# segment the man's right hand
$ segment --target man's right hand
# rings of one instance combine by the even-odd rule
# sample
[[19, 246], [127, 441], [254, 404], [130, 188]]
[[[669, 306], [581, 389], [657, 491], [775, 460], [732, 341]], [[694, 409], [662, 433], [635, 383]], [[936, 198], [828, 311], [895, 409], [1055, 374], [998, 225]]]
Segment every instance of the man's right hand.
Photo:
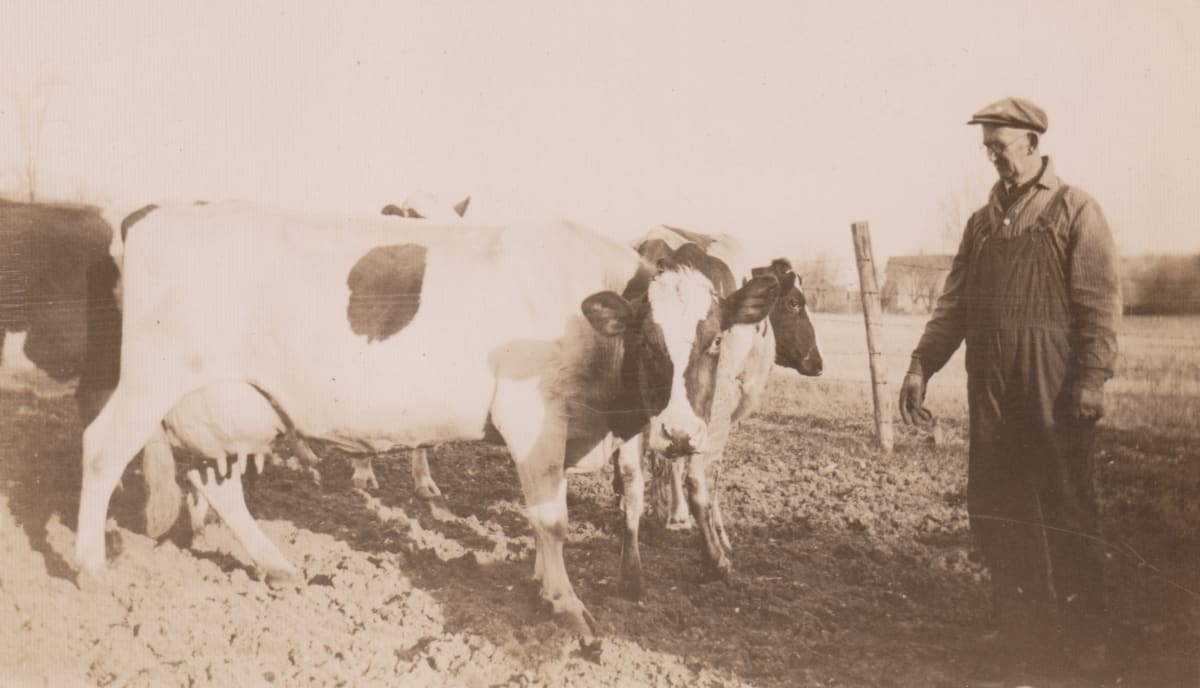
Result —
[[903, 422], [910, 425], [915, 423], [926, 424], [932, 420], [932, 413], [927, 409], [923, 407], [926, 389], [926, 380], [919, 361], [914, 359], [905, 377], [901, 387], [899, 400], [900, 414]]

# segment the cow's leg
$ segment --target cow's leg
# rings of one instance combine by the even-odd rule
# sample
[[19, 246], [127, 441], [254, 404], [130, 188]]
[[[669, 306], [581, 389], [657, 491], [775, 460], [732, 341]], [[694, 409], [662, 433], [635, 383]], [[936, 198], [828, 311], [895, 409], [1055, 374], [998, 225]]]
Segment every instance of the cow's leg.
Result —
[[161, 419], [181, 394], [173, 393], [164, 384], [156, 388], [145, 386], [135, 388], [119, 386], [107, 404], [83, 434], [82, 469], [75, 555], [81, 583], [86, 584], [90, 578], [99, 576], [105, 567], [106, 557], [104, 533], [110, 497], [125, 468], [161, 425]]
[[160, 424], [142, 450], [142, 471], [146, 492], [146, 503], [144, 509], [146, 535], [153, 538], [158, 538], [167, 533], [174, 524], [179, 515], [182, 493], [176, 479], [176, 470], [174, 456], [168, 439]]
[[706, 455], [699, 452], [689, 456], [687, 482], [689, 501], [693, 515], [700, 530], [705, 559], [721, 579], [728, 581], [731, 574], [731, 564], [721, 545], [718, 533], [713, 521], [710, 499], [705, 472]]
[[691, 528], [691, 518], [688, 501], [684, 488], [684, 477], [687, 470], [686, 456], [670, 460], [671, 482], [671, 512], [667, 521], [667, 528], [671, 530], [687, 530]]
[[642, 597], [644, 590], [643, 571], [640, 556], [638, 537], [640, 522], [644, 509], [644, 477], [642, 471], [642, 434], [637, 434], [618, 448], [617, 466], [621, 484], [622, 501], [624, 516], [624, 527], [620, 566], [620, 587], [625, 594], [636, 599]]
[[719, 461], [714, 468], [713, 484], [711, 492], [711, 509], [713, 522], [722, 547], [727, 551], [733, 550], [723, 522], [723, 516], [719, 502], [721, 465]]
[[494, 424], [503, 436], [514, 459], [527, 505], [527, 515], [534, 533], [539, 559], [535, 560], [535, 574], [541, 569], [542, 598], [581, 636], [584, 647], [597, 648], [595, 620], [575, 594], [565, 570], [563, 547], [568, 528], [566, 497], [567, 485], [563, 466], [566, 441], [566, 409], [548, 407], [538, 387], [539, 378], [519, 380], [502, 379], [497, 391], [492, 414]]
[[711, 509], [713, 522], [721, 545], [727, 551], [732, 551], [732, 546], [723, 522], [723, 515], [719, 503], [719, 491], [714, 484], [714, 489], [711, 496]]
[[363, 490], [374, 489], [379, 489], [379, 485], [373, 470], [371, 458], [352, 458], [351, 461], [353, 468], [352, 483], [355, 488]]
[[197, 535], [202, 531], [209, 508], [207, 501], [196, 487], [192, 486], [189, 490], [186, 499], [186, 505], [189, 518], [189, 523], [193, 536]]
[[[249, 458], [243, 452], [229, 465], [228, 476], [217, 476], [212, 467], [206, 468], [204, 477], [196, 468], [187, 473], [190, 482], [226, 524], [245, 548], [253, 561], [264, 574], [267, 583], [273, 586], [293, 580], [298, 572], [256, 523], [246, 507], [242, 483], [242, 477], [249, 465]], [[225, 462], [218, 460], [218, 468], [223, 471]]]
[[[297, 460], [306, 471], [315, 484], [321, 485], [322, 481], [320, 472], [315, 467], [322, 459], [314, 453], [308, 443], [293, 430], [287, 432], [287, 441], [293, 458]], [[257, 471], [261, 473], [261, 467]]]
[[288, 445], [294, 457], [298, 459], [302, 464], [311, 467], [321, 462], [321, 458], [314, 453], [306, 441], [293, 431], [287, 432], [287, 439]]
[[418, 447], [411, 450], [410, 460], [413, 483], [418, 496], [424, 499], [432, 499], [442, 495], [431, 475], [427, 457], [427, 451], [425, 447]]

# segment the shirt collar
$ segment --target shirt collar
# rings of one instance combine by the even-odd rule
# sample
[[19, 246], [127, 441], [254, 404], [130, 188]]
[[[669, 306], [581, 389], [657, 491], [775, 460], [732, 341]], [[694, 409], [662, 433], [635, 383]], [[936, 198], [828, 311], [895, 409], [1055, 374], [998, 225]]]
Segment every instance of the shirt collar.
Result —
[[1042, 157], [1044, 163], [1042, 172], [1035, 182], [1036, 185], [1047, 190], [1055, 190], [1061, 183], [1055, 172], [1051, 159], [1047, 156]]
[[[1029, 185], [1034, 186], [1052, 191], [1058, 187], [1061, 183], [1054, 169], [1053, 163], [1049, 156], [1042, 156], [1043, 165], [1040, 174]], [[1010, 188], [1003, 180], [997, 180], [989, 196], [993, 199], [997, 199], [1007, 194]]]

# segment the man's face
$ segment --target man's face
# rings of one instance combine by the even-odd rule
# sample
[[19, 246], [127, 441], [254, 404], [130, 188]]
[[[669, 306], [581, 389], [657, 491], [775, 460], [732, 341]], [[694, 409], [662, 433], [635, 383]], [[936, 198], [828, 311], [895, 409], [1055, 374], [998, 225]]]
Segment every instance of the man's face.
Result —
[[1029, 170], [1033, 151], [1032, 151], [1027, 131], [1005, 127], [983, 126], [983, 143], [986, 153], [996, 169], [1000, 178], [1008, 183], [1016, 183], [1023, 172]]

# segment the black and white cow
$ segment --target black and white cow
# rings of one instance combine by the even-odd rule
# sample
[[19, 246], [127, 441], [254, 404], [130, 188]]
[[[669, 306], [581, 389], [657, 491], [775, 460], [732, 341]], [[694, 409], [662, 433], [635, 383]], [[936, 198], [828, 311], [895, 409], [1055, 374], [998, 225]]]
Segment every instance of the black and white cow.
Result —
[[[661, 465], [667, 457], [671, 476], [667, 526], [673, 529], [689, 529], [693, 518], [699, 524], [705, 561], [719, 576], [728, 577], [731, 567], [726, 552], [730, 546], [719, 504], [718, 478], [730, 428], [756, 408], [762, 398], [770, 372], [775, 365], [792, 368], [804, 375], [820, 375], [823, 365], [815, 331], [809, 319], [799, 281], [787, 259], [776, 259], [768, 266], [746, 269], [741, 244], [729, 235], [707, 235], [664, 225], [656, 227], [632, 243], [647, 262], [670, 261], [670, 256], [687, 246], [706, 257], [709, 262], [729, 268], [728, 279], [716, 281], [718, 293], [726, 294], [734, 289], [738, 280], [744, 283], [758, 276], [771, 275], [780, 283], [780, 295], [766, 320], [731, 328], [724, 338], [722, 355], [723, 377], [734, 381], [723, 404], [713, 407], [707, 441], [694, 452], [666, 457], [652, 447], [641, 447], [652, 465]], [[638, 597], [642, 590], [640, 557], [637, 547], [637, 530], [644, 500], [639, 477], [617, 470], [613, 487], [621, 494], [626, 516], [620, 580], [626, 591]], [[614, 455], [614, 463], [627, 466], [634, 464], [632, 458]], [[632, 455], [640, 450], [636, 445], [623, 445], [619, 452]], [[713, 483], [710, 490], [707, 477], [711, 472]]]
[[[517, 466], [536, 545], [535, 578], [540, 579], [543, 597], [589, 644], [596, 639], [594, 622], [569, 583], [562, 556], [567, 525], [565, 468], [593, 455], [609, 432], [627, 440], [642, 432], [654, 451], [691, 453], [703, 445], [713, 401], [724, 382], [717, 376], [721, 336], [735, 326], [763, 321], [774, 305], [780, 285], [774, 276], [757, 276], [738, 289], [728, 289], [728, 267], [686, 245], [655, 267], [630, 248], [564, 222], [541, 226], [473, 227], [422, 222], [400, 226], [388, 219], [313, 219], [238, 202], [154, 209], [134, 226], [125, 241], [121, 375], [110, 400], [84, 433], [76, 560], [84, 584], [105, 568], [104, 526], [109, 498], [125, 466], [181, 398], [195, 390], [233, 381], [254, 388], [295, 432], [363, 453], [462, 439], [482, 439], [490, 426], [502, 436]], [[213, 480], [193, 480], [269, 578], [293, 576], [296, 571], [248, 515], [237, 480]], [[245, 470], [246, 462], [235, 460], [229, 478]]]

